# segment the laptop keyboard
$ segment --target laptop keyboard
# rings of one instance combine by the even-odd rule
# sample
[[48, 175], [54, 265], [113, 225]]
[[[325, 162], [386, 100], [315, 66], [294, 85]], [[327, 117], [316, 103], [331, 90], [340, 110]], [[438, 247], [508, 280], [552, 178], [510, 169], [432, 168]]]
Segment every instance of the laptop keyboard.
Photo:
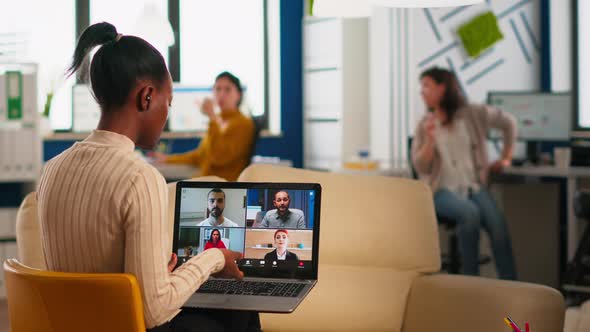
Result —
[[278, 296], [279, 297], [297, 297], [306, 284], [298, 283], [272, 282], [254, 281], [243, 281], [227, 280], [213, 279], [205, 282], [196, 292], [200, 293], [238, 295]]

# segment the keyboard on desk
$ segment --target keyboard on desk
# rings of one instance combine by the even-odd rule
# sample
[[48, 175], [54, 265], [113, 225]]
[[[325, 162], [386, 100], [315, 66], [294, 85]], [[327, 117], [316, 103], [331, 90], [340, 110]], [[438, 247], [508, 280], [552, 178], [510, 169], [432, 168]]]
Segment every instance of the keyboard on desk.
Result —
[[250, 295], [267, 296], [290, 297], [297, 297], [306, 285], [302, 283], [282, 282], [258, 281], [245, 281], [225, 280], [213, 279], [205, 282], [197, 291], [197, 293], [222, 294], [233, 295]]

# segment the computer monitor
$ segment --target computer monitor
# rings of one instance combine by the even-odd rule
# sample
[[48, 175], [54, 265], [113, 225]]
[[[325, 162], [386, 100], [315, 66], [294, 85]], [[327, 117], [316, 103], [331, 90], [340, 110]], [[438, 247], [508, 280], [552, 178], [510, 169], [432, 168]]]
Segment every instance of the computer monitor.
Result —
[[100, 108], [93, 96], [88, 85], [84, 84], [77, 84], [72, 87], [72, 132], [90, 132], [96, 128], [100, 119]]
[[578, 138], [586, 138], [590, 137], [590, 94], [587, 92], [590, 87], [590, 41], [587, 32], [590, 27], [590, 21], [586, 19], [590, 13], [590, 2], [586, 0], [574, 0], [573, 5], [571, 19], [572, 19], [573, 45], [572, 50], [574, 55], [574, 59], [571, 72], [573, 77], [572, 87], [574, 107], [574, 123], [572, 136]]
[[[212, 91], [211, 87], [188, 86], [175, 84], [173, 87], [173, 98], [172, 107], [169, 112], [168, 127], [170, 131], [181, 132], [207, 131], [209, 119], [200, 112], [200, 104], [206, 96], [212, 98]], [[72, 130], [75, 132], [89, 132], [96, 128], [100, 118], [100, 109], [92, 94], [88, 85], [84, 84], [78, 84], [73, 86], [72, 101], [73, 123]]]
[[[515, 116], [517, 120], [518, 130], [518, 139], [524, 141], [569, 141], [572, 121], [572, 108], [571, 97], [569, 93], [524, 92], [506, 92], [494, 91], [488, 93], [488, 104], [498, 108]], [[491, 138], [495, 139], [501, 136], [500, 132], [496, 130], [492, 130], [490, 134]]]
[[168, 129], [173, 132], [187, 132], [206, 131], [208, 127], [209, 118], [200, 111], [200, 106], [205, 98], [212, 98], [213, 94], [211, 87], [179, 85], [175, 84], [173, 87], [173, 96], [172, 107], [169, 114], [168, 125]]

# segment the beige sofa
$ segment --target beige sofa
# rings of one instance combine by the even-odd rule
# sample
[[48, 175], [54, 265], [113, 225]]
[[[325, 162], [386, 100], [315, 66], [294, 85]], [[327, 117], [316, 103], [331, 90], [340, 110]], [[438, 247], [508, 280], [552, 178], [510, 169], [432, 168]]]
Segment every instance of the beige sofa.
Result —
[[565, 319], [565, 323], [564, 332], [577, 332], [590, 331], [590, 301], [587, 301], [578, 307], [571, 307], [566, 310]]
[[[554, 332], [563, 330], [565, 306], [561, 293], [548, 287], [526, 283], [502, 281], [482, 278], [440, 274], [440, 254], [436, 222], [430, 189], [420, 182], [398, 178], [343, 175], [264, 165], [252, 165], [241, 174], [239, 181], [266, 182], [319, 182], [323, 188], [322, 198], [319, 283], [297, 310], [292, 314], [262, 314], [263, 331], [399, 331], [412, 332], [431, 331], [448, 332], [467, 331], [489, 332], [508, 331], [502, 319], [507, 314], [519, 322], [530, 321], [533, 332]], [[17, 238], [20, 258], [26, 264], [42, 268], [43, 264], [35, 206], [35, 197], [32, 193], [23, 203], [18, 216]], [[174, 202], [171, 198], [170, 213], [171, 218]], [[170, 184], [170, 193], [174, 194], [174, 185]]]

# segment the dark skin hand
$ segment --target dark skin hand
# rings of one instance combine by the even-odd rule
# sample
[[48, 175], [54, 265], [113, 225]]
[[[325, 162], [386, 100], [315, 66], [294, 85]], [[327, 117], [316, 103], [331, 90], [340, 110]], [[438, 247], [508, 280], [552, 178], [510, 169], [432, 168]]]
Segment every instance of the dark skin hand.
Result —
[[[244, 275], [243, 272], [238, 269], [236, 262], [243, 257], [241, 253], [225, 249], [217, 249], [221, 251], [224, 256], [225, 262], [224, 268], [212, 276], [222, 278], [228, 278], [240, 280], [243, 279]], [[168, 263], [168, 271], [171, 273], [177, 265], [177, 254], [173, 253], [169, 262]]]

